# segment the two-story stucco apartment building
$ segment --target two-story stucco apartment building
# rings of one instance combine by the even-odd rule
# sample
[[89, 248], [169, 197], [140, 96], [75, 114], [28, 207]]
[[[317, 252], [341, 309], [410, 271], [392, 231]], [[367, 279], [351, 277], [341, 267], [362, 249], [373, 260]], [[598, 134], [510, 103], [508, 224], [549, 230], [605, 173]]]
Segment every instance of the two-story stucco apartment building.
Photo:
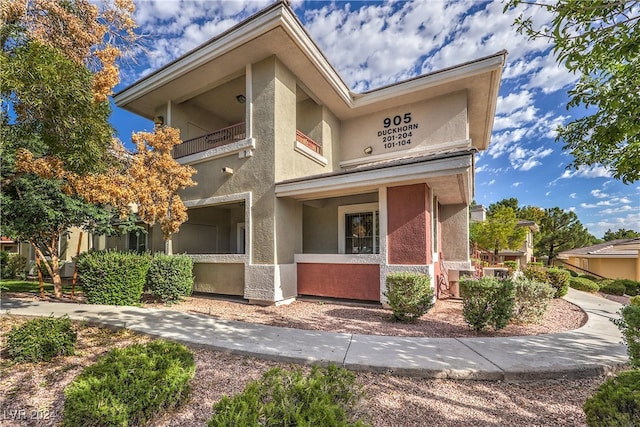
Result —
[[[443, 267], [469, 269], [468, 240], [468, 207], [474, 192], [474, 152], [488, 148], [503, 65], [507, 54], [503, 52], [364, 93], [352, 93], [284, 1], [271, 6], [115, 95], [117, 105], [137, 114], [180, 129], [184, 143], [174, 149], [174, 158], [197, 169], [196, 186], [181, 192], [190, 217], [171, 241], [172, 253], [189, 253], [195, 260], [196, 291], [242, 296], [255, 303], [280, 303], [305, 295], [376, 301], [384, 301], [385, 277], [391, 271], [416, 271], [428, 273], [435, 279]], [[130, 238], [128, 245], [162, 251], [162, 235], [153, 229], [143, 242]]]

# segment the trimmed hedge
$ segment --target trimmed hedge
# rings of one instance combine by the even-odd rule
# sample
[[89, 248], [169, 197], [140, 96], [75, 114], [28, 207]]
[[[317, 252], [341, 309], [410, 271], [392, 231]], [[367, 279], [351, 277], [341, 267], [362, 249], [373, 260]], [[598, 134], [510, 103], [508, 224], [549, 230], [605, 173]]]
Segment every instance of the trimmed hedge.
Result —
[[555, 293], [554, 298], [560, 298], [565, 296], [568, 291], [570, 278], [571, 276], [569, 272], [565, 270], [556, 268], [550, 268], [546, 270], [547, 281], [555, 289]]
[[260, 380], [250, 382], [242, 393], [231, 398], [225, 395], [213, 408], [215, 413], [208, 423], [208, 427], [250, 426], [366, 426], [362, 420], [351, 421], [350, 412], [360, 399], [362, 394], [355, 381], [355, 375], [345, 369], [331, 365], [324, 369], [314, 366], [308, 376], [304, 376], [299, 368], [291, 372], [276, 367], [266, 372]]
[[640, 370], [634, 370], [621, 373], [615, 377], [609, 379], [602, 384], [594, 395], [587, 399], [583, 407], [586, 415], [586, 421], [589, 427], [612, 427], [616, 426], [625, 427], [637, 426], [640, 425]]
[[498, 280], [492, 277], [484, 277], [478, 280], [468, 279], [460, 281], [461, 294], [463, 302], [463, 314], [466, 322], [476, 331], [483, 331], [487, 326], [491, 325], [495, 331], [506, 327], [513, 314], [514, 300], [515, 294], [514, 285], [511, 280]]
[[167, 255], [160, 253], [154, 255], [149, 267], [146, 278], [147, 290], [154, 295], [158, 297], [165, 303], [171, 303], [179, 301], [182, 297], [191, 295], [194, 283], [193, 268], [193, 261], [188, 255]]
[[530, 262], [522, 271], [525, 277], [530, 280], [542, 283], [547, 283], [548, 281], [547, 272], [546, 268], [541, 265], [534, 264]]
[[577, 290], [594, 293], [599, 291], [599, 285], [592, 281], [583, 277], [571, 277], [569, 283], [570, 287]]
[[195, 365], [192, 353], [184, 345], [159, 340], [143, 345], [138, 344], [122, 349], [114, 349], [94, 364], [86, 368], [65, 390], [65, 401], [62, 425], [71, 427], [80, 426], [114, 426], [143, 425], [160, 411], [168, 410], [178, 406], [190, 395], [190, 382], [195, 373]]
[[625, 294], [626, 289], [624, 284], [616, 281], [610, 280], [606, 280], [599, 283], [599, 291], [607, 294], [621, 296]]
[[393, 312], [392, 319], [405, 322], [416, 320], [427, 312], [434, 305], [434, 292], [430, 285], [430, 279], [429, 275], [407, 272], [401, 273], [392, 273], [388, 275], [386, 281], [387, 285], [387, 289], [384, 293]]
[[121, 305], [134, 305], [139, 304], [142, 295], [151, 258], [148, 253], [140, 254], [129, 252], [121, 252], [113, 250], [93, 251], [81, 254], [77, 262], [78, 276], [83, 286], [84, 293], [89, 304]]
[[78, 334], [73, 329], [70, 320], [66, 315], [59, 318], [49, 317], [30, 320], [21, 325], [13, 327], [7, 334], [7, 353], [10, 359], [16, 362], [32, 362], [49, 361], [58, 356], [66, 356], [74, 354]]
[[616, 279], [615, 278], [614, 283], [618, 284], [622, 284], [625, 288], [625, 293], [630, 296], [635, 296], [640, 294], [640, 282], [632, 280], [626, 279]]
[[518, 322], [523, 323], [530, 323], [539, 322], [543, 317], [547, 311], [550, 302], [554, 297], [556, 291], [550, 284], [533, 281], [523, 277], [518, 277], [513, 280], [515, 292], [515, 298], [513, 312], [513, 319]]

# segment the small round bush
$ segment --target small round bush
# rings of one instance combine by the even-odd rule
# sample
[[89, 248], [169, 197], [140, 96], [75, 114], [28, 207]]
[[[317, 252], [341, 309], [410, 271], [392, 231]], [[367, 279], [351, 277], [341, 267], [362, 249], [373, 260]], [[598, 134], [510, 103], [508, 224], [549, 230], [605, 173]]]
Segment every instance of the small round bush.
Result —
[[525, 277], [529, 280], [542, 283], [547, 283], [548, 281], [547, 275], [546, 268], [541, 265], [530, 263], [522, 271]]
[[599, 283], [600, 292], [607, 294], [621, 296], [625, 294], [626, 289], [624, 284], [619, 282], [613, 281], [603, 281]]
[[583, 277], [571, 277], [569, 283], [571, 288], [582, 291], [594, 293], [599, 291], [599, 285], [592, 281]]
[[94, 251], [81, 254], [77, 262], [78, 275], [83, 286], [84, 293], [89, 304], [119, 305], [139, 305], [145, 283], [150, 261], [150, 255], [130, 252], [121, 252], [113, 250]]
[[71, 427], [80, 426], [114, 426], [143, 425], [160, 411], [168, 410], [178, 406], [185, 401], [190, 392], [190, 383], [195, 373], [195, 365], [192, 353], [184, 345], [160, 340], [143, 345], [137, 344], [121, 349], [115, 349], [84, 370], [65, 390], [65, 401], [62, 425]]
[[9, 358], [17, 362], [32, 362], [49, 361], [58, 356], [74, 355], [77, 333], [73, 330], [70, 319], [66, 316], [58, 318], [53, 317], [33, 319], [28, 321], [21, 325], [13, 327], [11, 331], [7, 334], [7, 351]]
[[562, 298], [567, 294], [571, 275], [566, 270], [555, 268], [550, 268], [546, 270], [547, 282], [555, 289], [555, 293], [554, 298]]
[[620, 373], [618, 376], [609, 379], [602, 384], [594, 395], [587, 399], [583, 407], [586, 415], [586, 421], [589, 427], [627, 427], [640, 425], [640, 370], [633, 370]]
[[159, 253], [154, 255], [146, 277], [148, 291], [159, 298], [166, 303], [178, 302], [183, 297], [192, 294], [194, 281], [193, 270], [193, 261], [188, 255], [167, 255]]
[[367, 425], [359, 420], [353, 422], [350, 412], [361, 396], [361, 391], [355, 382], [355, 375], [345, 369], [331, 365], [325, 369], [314, 366], [306, 377], [299, 368], [290, 372], [276, 367], [266, 372], [260, 380], [249, 383], [243, 392], [232, 398], [225, 396], [213, 406], [214, 414], [208, 423], [208, 427], [247, 426], [331, 426], [342, 427]]
[[513, 312], [513, 320], [520, 323], [532, 323], [539, 322], [544, 316], [547, 311], [550, 302], [554, 297], [556, 291], [550, 284], [537, 282], [525, 278], [521, 276], [513, 279], [515, 294], [515, 298]]
[[622, 333], [624, 343], [626, 344], [631, 366], [638, 368], [640, 368], [640, 304], [637, 305], [635, 301], [630, 305], [624, 306], [620, 311], [620, 318], [613, 321], [618, 327]]
[[387, 276], [387, 289], [384, 293], [392, 310], [392, 319], [400, 321], [407, 322], [416, 320], [426, 313], [434, 305], [434, 293], [430, 285], [430, 276], [423, 274], [405, 272], [403, 273], [392, 273]]
[[510, 280], [498, 280], [492, 277], [484, 277], [478, 280], [472, 279], [465, 279], [460, 282], [460, 286], [463, 305], [463, 315], [467, 323], [476, 331], [482, 331], [488, 326], [492, 326], [495, 331], [506, 327], [512, 317], [515, 299], [515, 288], [514, 283]]
[[640, 306], [640, 295], [638, 295], [630, 298], [630, 305], [633, 306]]

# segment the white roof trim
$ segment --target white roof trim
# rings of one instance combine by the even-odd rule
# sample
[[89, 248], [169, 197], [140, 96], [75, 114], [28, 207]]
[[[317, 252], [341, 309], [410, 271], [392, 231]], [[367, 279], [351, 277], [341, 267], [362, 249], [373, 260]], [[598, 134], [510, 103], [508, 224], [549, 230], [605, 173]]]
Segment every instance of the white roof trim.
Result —
[[335, 191], [354, 191], [360, 188], [374, 188], [378, 186], [411, 181], [420, 181], [435, 177], [465, 173], [472, 165], [472, 155], [454, 157], [406, 165], [400, 165], [371, 170], [313, 178], [302, 181], [276, 184], [275, 191], [277, 197], [291, 197], [301, 199], [310, 199], [319, 194]]

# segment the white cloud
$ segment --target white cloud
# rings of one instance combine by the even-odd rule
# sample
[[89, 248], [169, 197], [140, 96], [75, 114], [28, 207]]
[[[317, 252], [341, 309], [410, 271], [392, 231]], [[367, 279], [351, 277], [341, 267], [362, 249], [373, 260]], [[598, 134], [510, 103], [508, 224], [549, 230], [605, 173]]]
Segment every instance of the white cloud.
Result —
[[516, 170], [527, 171], [543, 163], [538, 160], [549, 156], [553, 153], [553, 149], [541, 147], [533, 150], [520, 147], [517, 147], [513, 150], [512, 150], [509, 156], [512, 166]]
[[582, 203], [581, 202], [580, 207], [586, 209], [596, 208], [597, 206], [596, 204], [592, 204]]
[[587, 167], [576, 170], [567, 170], [557, 179], [567, 179], [576, 177], [587, 178], [599, 178], [604, 177], [608, 178], [611, 177], [611, 173], [608, 169], [603, 166], [599, 165], [595, 165], [593, 166]]
[[522, 183], [522, 182], [515, 182], [510, 185], [513, 187], [518, 187], [523, 184]]
[[571, 193], [569, 196], [570, 198], [575, 199], [577, 198], [577, 194], [575, 193]]
[[634, 210], [634, 208], [628, 205], [623, 205], [623, 206], [616, 208], [612, 208], [603, 210], [599, 212], [599, 214], [604, 215], [608, 215], [621, 213], [626, 212], [633, 210]]
[[599, 189], [595, 189], [590, 192], [590, 194], [593, 196], [597, 198], [607, 198], [610, 196]]
[[522, 109], [531, 105], [535, 102], [532, 91], [524, 90], [518, 93], [511, 93], [505, 97], [498, 97], [496, 110], [496, 114], [509, 114], [514, 111]]
[[491, 186], [491, 185], [495, 184], [496, 180], [492, 180], [488, 182], [487, 185]]

